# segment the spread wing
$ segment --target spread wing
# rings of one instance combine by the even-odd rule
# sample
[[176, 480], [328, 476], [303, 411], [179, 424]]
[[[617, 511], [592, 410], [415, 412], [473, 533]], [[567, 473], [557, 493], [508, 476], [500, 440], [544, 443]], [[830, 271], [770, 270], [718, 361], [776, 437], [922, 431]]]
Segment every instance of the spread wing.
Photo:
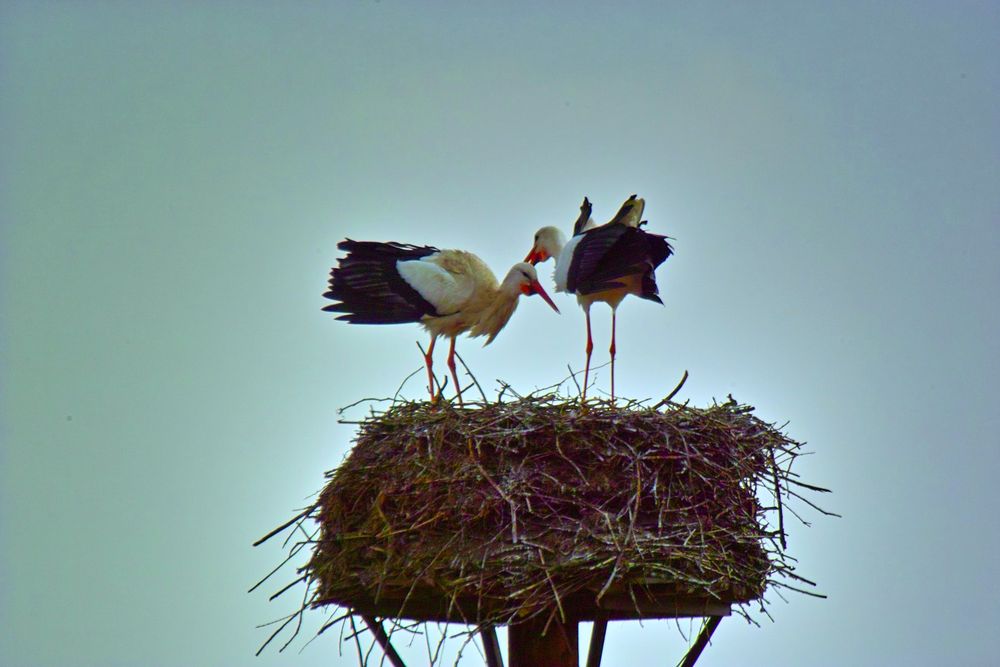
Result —
[[567, 290], [579, 294], [589, 294], [623, 286], [618, 280], [627, 276], [643, 275], [644, 292], [655, 295], [655, 280], [652, 275], [654, 270], [672, 253], [672, 249], [664, 236], [647, 233], [642, 229], [612, 222], [584, 233], [576, 247], [567, 278]]
[[417, 322], [427, 315], [434, 316], [439, 314], [437, 308], [407, 281], [398, 269], [399, 265], [417, 262], [440, 252], [437, 248], [397, 243], [359, 242], [348, 239], [338, 244], [338, 248], [348, 253], [338, 261], [338, 265], [331, 269], [327, 292], [323, 297], [338, 302], [322, 308], [328, 312], [345, 313], [337, 318], [353, 323], [382, 324]]

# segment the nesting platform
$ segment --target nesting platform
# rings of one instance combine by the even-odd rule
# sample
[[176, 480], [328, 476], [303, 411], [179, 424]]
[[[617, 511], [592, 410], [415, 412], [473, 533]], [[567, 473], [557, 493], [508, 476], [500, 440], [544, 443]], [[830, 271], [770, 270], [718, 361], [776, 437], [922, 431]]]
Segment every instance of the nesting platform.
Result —
[[526, 623], [729, 615], [731, 608], [760, 598], [774, 577], [787, 571], [774, 504], [762, 505], [762, 486], [774, 498], [800, 445], [752, 414], [752, 408], [732, 402], [697, 408], [671, 404], [664, 409], [593, 402], [586, 407], [556, 395], [461, 407], [402, 401], [360, 422], [355, 447], [343, 464], [331, 474], [313, 515], [321, 529], [305, 574], [315, 586], [311, 606], [338, 605], [364, 616], [459, 622], [479, 626]]

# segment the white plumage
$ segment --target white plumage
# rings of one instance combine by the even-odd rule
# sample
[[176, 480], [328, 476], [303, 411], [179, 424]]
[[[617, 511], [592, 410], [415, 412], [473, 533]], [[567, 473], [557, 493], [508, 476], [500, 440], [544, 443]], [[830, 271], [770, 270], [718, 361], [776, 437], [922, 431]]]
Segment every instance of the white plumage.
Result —
[[559, 311], [539, 283], [533, 265], [524, 262], [514, 265], [501, 283], [480, 258], [470, 252], [396, 243], [359, 242], [347, 239], [337, 246], [348, 253], [331, 271], [328, 290], [323, 296], [336, 302], [325, 307], [325, 311], [343, 313], [337, 319], [366, 324], [419, 323], [432, 335], [424, 357], [432, 400], [436, 399], [432, 356], [437, 337], [444, 335], [450, 338], [448, 364], [460, 403], [461, 393], [454, 360], [456, 337], [464, 332], [473, 337], [486, 336], [488, 345], [511, 318], [521, 295], [539, 294], [554, 310]]
[[633, 195], [622, 206], [614, 218], [604, 225], [598, 227], [590, 216], [591, 204], [586, 197], [574, 227], [574, 236], [567, 241], [559, 229], [551, 226], [543, 227], [535, 234], [533, 246], [525, 260], [534, 264], [554, 258], [556, 262], [554, 277], [556, 291], [574, 294], [585, 313], [587, 330], [586, 361], [583, 394], [585, 400], [593, 345], [591, 332], [590, 307], [594, 302], [605, 302], [612, 308], [611, 365], [611, 397], [615, 395], [614, 367], [616, 351], [615, 339], [616, 309], [628, 293], [661, 303], [653, 272], [673, 251], [663, 236], [648, 233], [640, 229], [645, 200]]

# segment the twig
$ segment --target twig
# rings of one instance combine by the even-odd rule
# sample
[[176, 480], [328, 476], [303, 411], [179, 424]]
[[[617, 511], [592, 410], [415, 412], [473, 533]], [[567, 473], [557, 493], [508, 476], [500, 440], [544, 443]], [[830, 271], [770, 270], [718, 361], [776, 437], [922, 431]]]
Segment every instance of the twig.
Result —
[[247, 592], [251, 593], [259, 587], [297, 555], [306, 544], [305, 542], [299, 543], [298, 544], [297, 548], [293, 548], [285, 559], [277, 566], [250, 588]]
[[279, 653], [284, 651], [292, 642], [297, 637], [301, 630], [304, 613], [308, 606], [308, 600], [311, 587], [311, 583], [307, 583], [304, 590], [297, 621], [296, 627], [287, 641], [282, 646], [279, 650]]
[[415, 375], [419, 373], [424, 369], [418, 367], [418, 368], [405, 377], [398, 387], [393, 396], [391, 400], [395, 403], [403, 388], [408, 381]]
[[304, 611], [300, 609], [299, 611], [289, 616], [286, 621], [274, 631], [264, 643], [260, 646], [255, 655], [259, 656], [263, 651], [286, 626], [290, 623]]
[[315, 504], [307, 508], [291, 519], [271, 531], [264, 536], [253, 543], [254, 547], [261, 545], [272, 537], [280, 533], [297, 522], [306, 517], [317, 508]]
[[668, 404], [681, 389], [688, 378], [688, 371], [685, 370], [680, 381], [670, 393], [652, 408], [654, 411], [667, 404]]
[[366, 403], [390, 402], [393, 399], [385, 398], [380, 398], [364, 397], [366, 398], [359, 399], [351, 403], [340, 408], [338, 408], [337, 413], [342, 414], [346, 411], [361, 404]]
[[269, 597], [269, 601], [273, 601], [285, 592], [308, 578], [308, 575], [302, 575], [285, 586], [275, 593]]
[[473, 381], [480, 393], [484, 403], [489, 402], [483, 390], [478, 381], [467, 365], [464, 360], [456, 350], [455, 355], [459, 360], [463, 367], [466, 372]]
[[357, 628], [354, 619], [353, 615], [349, 616], [349, 620], [352, 630], [351, 636], [355, 642], [360, 667], [365, 667], [365, 663], [362, 657], [364, 653], [362, 649]]
[[786, 481], [791, 484], [805, 488], [816, 492], [825, 493], [831, 493], [830, 489], [818, 486], [808, 484], [795, 480], [796, 479], [787, 478]]
[[804, 502], [815, 510], [827, 516], [830, 516], [838, 518], [843, 518], [841, 515], [836, 513], [825, 510], [801, 495], [786, 488], [786, 493]]
[[570, 376], [569, 376], [573, 381], [573, 382], [576, 387], [578, 395], [582, 395], [582, 389], [576, 379], [576, 373], [574, 372], [569, 364], [567, 364], [567, 369], [569, 370]]
[[783, 550], [787, 550], [787, 546], [786, 535], [784, 527], [783, 511], [781, 495], [782, 491], [778, 473], [778, 469], [773, 449], [769, 451], [773, 476], [774, 490], [777, 508], [778, 520], [778, 531], [781, 546]]

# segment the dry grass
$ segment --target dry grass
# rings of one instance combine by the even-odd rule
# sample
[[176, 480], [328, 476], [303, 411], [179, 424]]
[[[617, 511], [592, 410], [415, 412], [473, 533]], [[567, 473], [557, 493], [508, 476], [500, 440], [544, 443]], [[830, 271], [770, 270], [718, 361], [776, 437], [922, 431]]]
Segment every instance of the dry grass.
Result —
[[790, 469], [802, 445], [753, 415], [753, 408], [730, 401], [701, 409], [672, 403], [654, 409], [635, 402], [589, 402], [586, 407], [557, 393], [458, 406], [394, 400], [389, 408], [359, 422], [355, 447], [341, 466], [327, 475], [329, 480], [318, 501], [288, 524], [318, 521], [319, 531], [297, 545], [313, 552], [298, 581], [308, 584], [303, 608], [333, 605], [350, 611], [381, 610], [378, 615], [423, 619], [460, 618], [476, 626], [505, 623], [543, 612], [584, 619], [605, 594], [626, 591], [636, 600], [636, 592], [654, 585], [675, 595], [742, 605], [762, 598], [768, 587], [800, 590], [798, 583], [812, 584], [794, 572], [794, 561], [784, 550], [783, 499], [796, 498], [812, 505], [798, 490], [826, 491], [801, 482]]

